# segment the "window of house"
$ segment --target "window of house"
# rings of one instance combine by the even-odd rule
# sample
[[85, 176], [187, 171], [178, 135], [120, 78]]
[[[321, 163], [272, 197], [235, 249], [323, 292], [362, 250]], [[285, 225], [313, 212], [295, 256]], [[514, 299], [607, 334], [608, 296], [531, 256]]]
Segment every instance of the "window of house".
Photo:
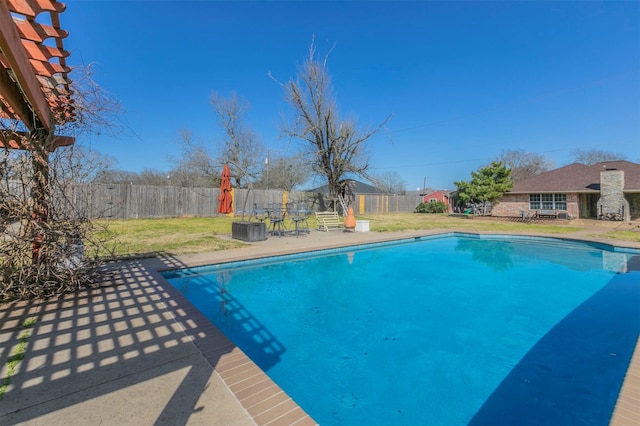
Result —
[[567, 209], [566, 200], [566, 194], [554, 194], [555, 197], [554, 202], [555, 207], [554, 208], [558, 210], [565, 210]]
[[539, 209], [552, 210], [566, 210], [566, 194], [530, 194], [530, 209], [535, 210]]
[[530, 209], [535, 210], [536, 210], [541, 208], [540, 201], [541, 195], [539, 194], [530, 194]]
[[429, 202], [436, 202], [439, 201], [435, 198], [431, 198], [430, 197]]
[[542, 194], [542, 209], [554, 209], [554, 194]]

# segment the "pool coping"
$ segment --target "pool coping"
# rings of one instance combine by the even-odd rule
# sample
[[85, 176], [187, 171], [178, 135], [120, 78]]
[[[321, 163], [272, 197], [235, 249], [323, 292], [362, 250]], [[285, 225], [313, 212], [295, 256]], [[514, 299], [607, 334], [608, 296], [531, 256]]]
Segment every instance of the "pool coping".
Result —
[[[530, 233], [436, 230], [427, 231], [409, 231], [397, 233], [359, 233], [367, 237], [358, 240], [334, 241], [330, 244], [296, 247], [292, 246], [263, 251], [236, 253], [179, 256], [179, 265], [166, 266], [154, 269], [157, 281], [162, 284], [165, 304], [181, 311], [181, 315], [188, 314], [198, 324], [206, 324], [216, 331], [215, 335], [222, 333], [196, 309], [161, 274], [174, 269], [187, 268], [217, 264], [222, 265], [235, 262], [263, 259], [302, 253], [306, 254], [328, 250], [356, 247], [399, 241], [463, 235], [480, 238], [497, 238], [513, 236], [520, 238], [545, 238], [589, 244], [601, 249], [630, 252], [640, 254], [640, 245], [632, 242], [622, 242], [614, 244], [594, 237], [572, 236], [537, 233]], [[318, 424], [261, 370], [251, 360], [246, 354], [236, 347], [228, 354], [220, 356], [220, 351], [228, 350], [229, 341], [194, 338], [194, 343], [216, 371], [255, 422], [260, 425], [297, 425]], [[635, 350], [632, 356], [609, 425], [640, 426], [640, 400], [637, 395], [640, 388], [640, 339], [637, 340]]]

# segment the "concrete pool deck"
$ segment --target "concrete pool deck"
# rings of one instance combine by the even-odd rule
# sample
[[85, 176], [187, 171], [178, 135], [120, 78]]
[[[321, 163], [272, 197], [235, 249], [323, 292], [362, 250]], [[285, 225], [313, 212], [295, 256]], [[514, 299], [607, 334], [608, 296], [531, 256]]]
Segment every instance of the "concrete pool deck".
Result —
[[[218, 252], [174, 257], [166, 256], [120, 263], [113, 267], [114, 274], [102, 287], [48, 301], [0, 305], [0, 379], [6, 376], [9, 359], [20, 344], [24, 331], [29, 331], [24, 359], [17, 365], [0, 405], [0, 424], [94, 425], [174, 425], [178, 424], [207, 425], [306, 425], [315, 423], [308, 415], [165, 281], [158, 271], [162, 270], [406, 238], [442, 233], [442, 231], [411, 231], [388, 233], [353, 233], [312, 231], [308, 236], [271, 237], [266, 241], [251, 243], [245, 247]], [[611, 424], [640, 426], [640, 350], [637, 345]], [[572, 234], [526, 234], [612, 243], [596, 236], [611, 229], [589, 225]], [[640, 249], [640, 243], [616, 242], [616, 245]], [[27, 330], [22, 323], [35, 317], [35, 324]]]

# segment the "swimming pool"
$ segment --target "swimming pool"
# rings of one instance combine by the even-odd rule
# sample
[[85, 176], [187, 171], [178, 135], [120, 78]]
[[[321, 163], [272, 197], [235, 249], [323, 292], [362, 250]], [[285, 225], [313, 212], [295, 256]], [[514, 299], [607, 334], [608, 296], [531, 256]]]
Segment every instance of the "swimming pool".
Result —
[[640, 277], [629, 261], [639, 253], [610, 251], [598, 246], [551, 239], [474, 236], [458, 234], [276, 258], [167, 272], [164, 276], [244, 351], [320, 424], [554, 424], [602, 424], [608, 422], [640, 328]]

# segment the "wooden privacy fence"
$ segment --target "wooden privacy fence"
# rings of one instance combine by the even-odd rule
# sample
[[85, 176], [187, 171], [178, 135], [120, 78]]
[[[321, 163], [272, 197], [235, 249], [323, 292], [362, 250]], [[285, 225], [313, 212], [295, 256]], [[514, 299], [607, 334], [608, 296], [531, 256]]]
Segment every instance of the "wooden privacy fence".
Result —
[[[76, 208], [81, 208], [86, 216], [92, 218], [116, 218], [120, 219], [173, 217], [190, 216], [210, 217], [217, 216], [219, 189], [215, 188], [160, 186], [117, 184], [77, 184], [67, 190], [67, 197], [73, 197]], [[247, 217], [250, 213], [254, 204], [262, 204], [282, 201], [282, 191], [259, 191], [243, 189], [234, 189], [233, 194], [233, 209], [236, 215], [241, 215], [246, 202]]]
[[405, 213], [414, 212], [416, 207], [422, 202], [422, 197], [418, 195], [412, 195], [376, 194], [356, 194], [355, 199], [352, 205], [354, 209], [355, 214], [378, 214]]
[[[219, 188], [160, 186], [121, 184], [104, 184], [88, 183], [86, 184], [67, 184], [64, 189], [64, 197], [74, 206], [76, 213], [88, 218], [113, 218], [120, 219], [192, 216], [209, 217], [217, 216]], [[413, 212], [422, 199], [418, 195], [410, 196], [375, 194], [356, 194], [352, 206], [356, 215], [371, 214], [382, 214]], [[236, 216], [241, 217], [245, 209], [245, 217], [249, 217], [254, 205], [262, 206], [283, 202], [283, 190], [263, 190], [233, 189], [233, 208]], [[321, 194], [308, 192], [292, 191], [285, 196], [288, 202], [306, 202], [308, 208], [317, 211], [329, 210], [333, 208]], [[9, 191], [14, 193], [26, 191], [18, 182]]]
[[[82, 215], [89, 218], [115, 218], [120, 219], [153, 218], [191, 216], [210, 217], [218, 216], [218, 197], [220, 193], [219, 188], [183, 187], [122, 184], [93, 184], [69, 184], [65, 189], [65, 197], [72, 202], [76, 210]], [[247, 217], [251, 214], [254, 204], [261, 205], [282, 202], [283, 198], [283, 191], [275, 190], [258, 190], [237, 189], [233, 190], [233, 209], [237, 217], [241, 216], [245, 208]], [[287, 197], [292, 201], [299, 201], [309, 198], [308, 193], [296, 192], [290, 192]]]

